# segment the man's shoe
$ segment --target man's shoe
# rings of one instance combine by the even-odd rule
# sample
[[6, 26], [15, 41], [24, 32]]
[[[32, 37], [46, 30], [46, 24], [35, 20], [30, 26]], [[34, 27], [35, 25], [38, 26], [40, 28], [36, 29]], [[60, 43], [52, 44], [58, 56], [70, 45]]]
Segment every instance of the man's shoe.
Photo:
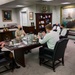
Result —
[[16, 69], [19, 69], [21, 67], [19, 66], [15, 66]]

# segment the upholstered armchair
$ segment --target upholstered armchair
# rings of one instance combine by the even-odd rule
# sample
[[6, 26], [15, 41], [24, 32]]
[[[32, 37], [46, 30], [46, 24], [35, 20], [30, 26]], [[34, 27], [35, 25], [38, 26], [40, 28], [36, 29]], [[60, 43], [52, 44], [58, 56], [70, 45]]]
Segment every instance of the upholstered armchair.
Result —
[[[41, 66], [43, 64], [47, 66], [53, 68], [53, 71], [55, 72], [55, 66], [61, 62], [62, 62], [62, 65], [64, 65], [64, 54], [65, 54], [65, 49], [66, 49], [67, 43], [68, 42], [68, 39], [67, 38], [65, 38], [58, 41], [56, 44], [54, 50], [48, 49], [48, 48], [44, 47], [44, 51], [42, 50], [39, 51], [39, 63]], [[51, 52], [51, 55], [48, 53]], [[44, 51], [46, 51], [44, 52]], [[47, 51], [47, 52], [46, 52]]]
[[0, 68], [1, 66], [5, 67], [5, 70], [1, 71], [0, 72], [1, 73], [5, 72], [6, 71], [11, 70], [13, 69], [9, 67], [9, 68], [6, 66], [12, 62], [11, 59], [5, 57], [5, 56], [4, 52], [1, 52], [0, 50]]

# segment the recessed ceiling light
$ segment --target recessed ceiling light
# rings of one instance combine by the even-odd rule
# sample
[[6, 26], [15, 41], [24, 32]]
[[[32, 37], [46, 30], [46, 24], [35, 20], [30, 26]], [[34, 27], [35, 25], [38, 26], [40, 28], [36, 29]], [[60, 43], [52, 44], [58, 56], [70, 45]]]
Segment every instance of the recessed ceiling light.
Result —
[[41, 0], [44, 1], [54, 1], [52, 0]]
[[70, 2], [63, 2], [65, 3], [60, 3], [63, 4], [70, 4]]
[[24, 5], [16, 5], [16, 7], [24, 7]]

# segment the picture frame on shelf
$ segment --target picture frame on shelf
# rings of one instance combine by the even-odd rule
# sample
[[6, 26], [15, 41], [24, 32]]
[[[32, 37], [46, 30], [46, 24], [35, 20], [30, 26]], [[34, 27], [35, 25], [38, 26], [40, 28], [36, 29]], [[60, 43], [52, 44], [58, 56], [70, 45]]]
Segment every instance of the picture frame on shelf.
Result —
[[10, 10], [2, 10], [2, 14], [3, 22], [7, 22], [12, 21], [12, 11]]
[[29, 12], [29, 19], [32, 20], [33, 20], [33, 12]]

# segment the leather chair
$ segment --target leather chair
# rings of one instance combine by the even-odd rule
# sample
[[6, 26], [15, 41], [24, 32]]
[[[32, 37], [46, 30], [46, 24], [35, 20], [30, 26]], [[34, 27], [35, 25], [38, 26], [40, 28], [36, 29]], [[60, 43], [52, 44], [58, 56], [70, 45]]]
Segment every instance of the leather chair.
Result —
[[66, 36], [61, 36], [58, 38], [62, 39], [64, 38], [68, 38], [68, 36], [69, 30], [68, 29], [65, 35]]
[[[9, 70], [13, 70], [13, 69], [9, 67], [9, 68], [6, 66], [12, 62], [11, 59], [5, 57], [5, 56], [4, 52], [0, 52], [0, 65], [1, 69], [3, 67], [5, 67], [5, 70], [1, 71], [0, 72], [1, 73], [5, 72]], [[2, 67], [1, 68], [1, 66], [2, 66]]]
[[[40, 65], [43, 64], [49, 67], [53, 68], [54, 73], [55, 71], [55, 66], [61, 62], [62, 62], [62, 65], [64, 65], [64, 57], [65, 49], [67, 45], [68, 40], [69, 39], [65, 38], [60, 40], [56, 43], [54, 50], [51, 50], [45, 47], [43, 52], [43, 50], [40, 50], [39, 53], [39, 63]], [[51, 54], [47, 54], [50, 52], [51, 52]], [[46, 52], [47, 49], [49, 52]], [[42, 52], [41, 53], [41, 51], [42, 51]], [[44, 53], [44, 51], [45, 51], [45, 52]], [[51, 61], [51, 62], [50, 63], [50, 61]], [[56, 63], [56, 61], [57, 61], [57, 62]]]

